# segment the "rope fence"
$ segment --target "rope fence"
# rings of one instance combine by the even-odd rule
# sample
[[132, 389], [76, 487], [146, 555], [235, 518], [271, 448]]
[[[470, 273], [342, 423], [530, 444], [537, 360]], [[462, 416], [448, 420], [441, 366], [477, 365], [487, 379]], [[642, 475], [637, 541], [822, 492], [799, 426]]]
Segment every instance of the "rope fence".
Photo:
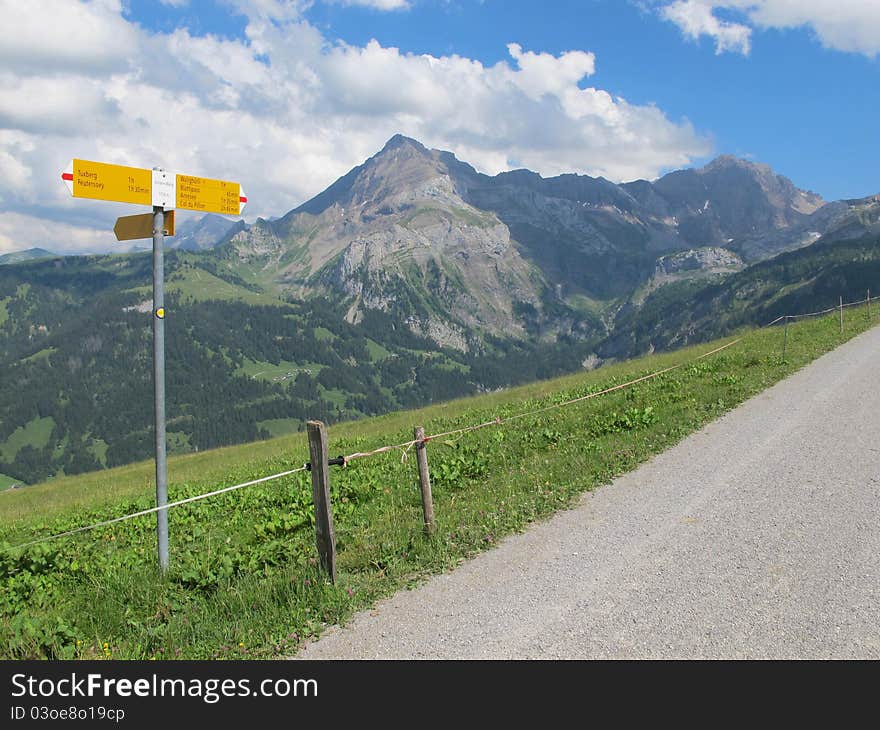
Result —
[[[152, 514], [306, 471], [312, 472], [314, 494], [325, 493], [329, 487], [328, 465], [338, 465], [344, 467], [354, 461], [394, 451], [401, 451], [401, 461], [405, 462], [411, 449], [423, 450], [428, 443], [435, 440], [459, 436], [559, 409], [625, 389], [656, 378], [719, 353], [741, 342], [744, 338], [740, 337], [699, 356], [602, 390], [505, 417], [499, 416], [481, 423], [428, 435], [417, 429], [418, 437], [398, 444], [386, 445], [364, 452], [356, 452], [332, 459], [326, 456], [326, 431], [317, 453], [324, 455], [319, 459], [311, 459], [321, 468], [314, 468], [312, 463], [308, 462], [297, 468], [197, 495], [158, 506], [11, 546], [5, 546], [0, 552], [22, 549]], [[825, 315], [851, 306], [866, 305], [880, 297], [871, 297], [869, 292], [867, 298], [819, 311], [795, 315], [783, 315], [762, 326], [766, 328], [784, 321]], [[419, 468], [424, 501], [427, 487], [427, 499], [425, 503], [426, 527], [433, 531], [433, 507], [430, 501], [430, 487], [426, 460], [420, 453]], [[322, 546], [328, 544], [327, 535], [318, 535], [318, 542], [323, 564], [334, 577], [335, 544], [331, 556], [325, 555]], [[332, 518], [328, 499], [323, 506], [328, 513], [324, 516], [324, 523], [329, 525], [330, 537], [332, 542]], [[324, 480], [323, 489], [318, 487], [318, 480]], [[310, 435], [310, 448], [316, 447]]]
[[830, 313], [838, 311], [843, 308], [848, 308], [853, 306], [866, 305], [873, 301], [880, 299], [880, 296], [871, 297], [869, 292], [866, 298], [842, 304], [823, 310], [815, 312], [805, 313], [794, 315], [782, 315], [764, 325], [765, 328], [787, 319], [795, 320], [808, 317], [822, 316]]
[[24, 543], [6, 547], [5, 551], [20, 549], [89, 531], [139, 517], [155, 513], [198, 501], [221, 494], [277, 479], [308, 470], [305, 465], [299, 468], [264, 477], [173, 502], [160, 506], [151, 508], [128, 514], [123, 516], [92, 524]]

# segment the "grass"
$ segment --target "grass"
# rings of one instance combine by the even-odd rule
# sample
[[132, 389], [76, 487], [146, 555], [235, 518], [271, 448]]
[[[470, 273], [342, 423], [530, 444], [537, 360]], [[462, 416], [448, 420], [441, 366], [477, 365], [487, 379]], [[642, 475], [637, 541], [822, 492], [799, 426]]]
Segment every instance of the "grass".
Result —
[[0, 447], [0, 456], [7, 462], [13, 461], [19, 450], [26, 445], [30, 445], [36, 448], [44, 448], [48, 443], [55, 423], [53, 418], [48, 417], [35, 418], [28, 422], [25, 426], [17, 428]]
[[[787, 361], [780, 359], [781, 329], [749, 331], [738, 345], [696, 363], [692, 358], [719, 345], [712, 343], [481, 396], [331, 427], [328, 448], [335, 455], [409, 440], [414, 425], [423, 425], [430, 434], [556, 404], [680, 362], [683, 367], [625, 390], [478, 431], [456, 439], [439, 439], [428, 444], [438, 529], [432, 539], [423, 534], [415, 460], [397, 451], [359, 460], [332, 472], [332, 496], [337, 537], [338, 577], [335, 586], [326, 582], [316, 568], [309, 475], [300, 473], [177, 508], [169, 513], [172, 569], [164, 577], [155, 571], [155, 522], [150, 515], [38, 546], [0, 551], [0, 650], [4, 658], [268, 658], [293, 654], [300, 642], [396, 590], [453, 567], [508, 535], [569, 505], [582, 493], [607, 483], [869, 326], [865, 316], [849, 316], [842, 336], [834, 316], [790, 325]], [[148, 507], [153, 503], [153, 464], [149, 462], [63, 479], [4, 494], [0, 502], [0, 540], [9, 545]], [[169, 458], [169, 498], [174, 500], [293, 468], [307, 459], [306, 439], [299, 432], [268, 441]]]
[[42, 349], [35, 353], [27, 357], [22, 359], [22, 362], [35, 362], [41, 360], [45, 360], [49, 358], [53, 353], [57, 351], [57, 348], [52, 347]]
[[291, 418], [289, 419], [270, 419], [258, 422], [258, 426], [265, 429], [274, 437], [282, 436], [288, 434], [299, 432], [302, 422], [298, 419]]
[[595, 315], [600, 316], [608, 309], [608, 302], [591, 298], [581, 294], [573, 294], [566, 298], [566, 304], [579, 311]]
[[308, 370], [312, 376], [316, 376], [324, 366], [311, 363], [300, 365], [294, 362], [282, 360], [277, 364], [261, 361], [245, 360], [242, 366], [235, 373], [267, 381], [294, 381], [299, 373]]
[[184, 298], [194, 301], [218, 300], [233, 301], [237, 300], [254, 305], [273, 305], [282, 306], [283, 302], [270, 294], [258, 293], [219, 278], [201, 268], [186, 266], [170, 275], [166, 285], [166, 292], [178, 294]]
[[23, 484], [21, 481], [5, 474], [0, 473], [0, 490], [4, 490], [8, 488], [14, 484]]
[[187, 433], [179, 431], [168, 431], [166, 435], [167, 436], [166, 447], [168, 454], [189, 453], [192, 449], [189, 436]]
[[[101, 464], [106, 464], [106, 455], [108, 448], [108, 444], [102, 439], [95, 439], [88, 449]], [[168, 433], [170, 443], [173, 433]], [[169, 451], [171, 446], [169, 442], [169, 447]]]
[[0, 299], [0, 327], [8, 320], [8, 312], [6, 303], [9, 298]]
[[372, 362], [379, 362], [386, 359], [392, 355], [392, 352], [373, 340], [368, 338], [366, 344], [367, 349]]

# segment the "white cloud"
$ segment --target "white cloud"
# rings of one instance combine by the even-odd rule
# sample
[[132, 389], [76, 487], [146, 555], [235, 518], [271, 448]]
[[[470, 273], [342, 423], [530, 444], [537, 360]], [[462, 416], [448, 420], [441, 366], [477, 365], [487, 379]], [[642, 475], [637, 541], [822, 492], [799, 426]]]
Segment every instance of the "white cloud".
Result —
[[350, 6], [359, 6], [368, 7], [383, 11], [396, 10], [403, 10], [411, 8], [409, 0], [330, 0], [328, 1]]
[[[13, 251], [37, 247], [56, 252], [62, 251], [84, 253], [92, 253], [107, 249], [108, 231], [66, 223], [14, 212], [4, 212], [0, 217], [0, 255]], [[111, 233], [110, 238], [115, 239]]]
[[717, 54], [727, 51], [738, 51], [747, 56], [750, 50], [750, 39], [751, 29], [744, 25], [719, 19], [714, 13], [716, 4], [710, 0], [678, 0], [672, 4], [664, 7], [660, 10], [664, 17], [677, 25], [688, 38], [695, 40], [704, 35], [708, 35], [715, 40]]
[[65, 0], [0, 0], [0, 16], [4, 18], [2, 39], [0, 39], [0, 68], [21, 75], [39, 75], [49, 72], [99, 74], [107, 74], [127, 69], [132, 52], [137, 48], [138, 30], [122, 18], [120, 0], [92, 0], [88, 2]]
[[[661, 15], [678, 25], [689, 38], [707, 35], [715, 39], [717, 52], [738, 51], [747, 54], [749, 50], [749, 36], [751, 29], [782, 29], [809, 28], [826, 48], [876, 57], [880, 52], [880, 3], [876, 0], [677, 0], [660, 8]], [[743, 23], [720, 20], [717, 15], [718, 10], [736, 13]]]
[[767, 28], [794, 28], [804, 26], [811, 27], [823, 45], [834, 50], [856, 52], [871, 57], [880, 53], [880, 3], [875, 0], [765, 0], [750, 4], [749, 16], [757, 26]]
[[24, 129], [34, 133], [44, 133], [65, 136], [76, 134], [82, 118], [90, 119], [91, 132], [99, 131], [93, 124], [105, 127], [114, 123], [119, 111], [113, 99], [108, 96], [104, 89], [105, 81], [64, 75], [45, 77], [17, 77], [0, 72], [0, 128], [13, 129]]
[[546, 53], [524, 52], [519, 44], [510, 43], [507, 49], [520, 68], [515, 77], [515, 84], [532, 99], [538, 99], [547, 94], [561, 96], [566, 90], [577, 86], [580, 80], [595, 73], [595, 54], [579, 51], [572, 51], [564, 53], [558, 58]]
[[[13, 59], [0, 73], [0, 222], [4, 247], [114, 247], [111, 227], [116, 216], [131, 213], [131, 206], [71, 199], [59, 175], [73, 156], [141, 167], [160, 166], [180, 172], [242, 181], [248, 193], [247, 217], [282, 215], [379, 150], [392, 134], [402, 132], [434, 147], [450, 150], [490, 175], [520, 165], [544, 173], [581, 172], [621, 180], [654, 176], [711, 152], [711, 144], [686, 121], [672, 121], [656, 106], [632, 104], [597, 87], [581, 88], [595, 70], [595, 55], [577, 49], [556, 56], [510, 44], [510, 59], [488, 66], [467, 57], [410, 54], [374, 41], [362, 46], [334, 43], [301, 17], [305, 2], [274, 0], [228, 0], [247, 15], [246, 41], [193, 36], [185, 29], [153, 34], [123, 19], [118, 1], [59, 2], [75, 9], [65, 16], [70, 37], [124, 38], [126, 50], [77, 65], [66, 64], [67, 55], [52, 55], [48, 41], [29, 50], [15, 39], [38, 27], [52, 27], [49, 3], [37, 4], [10, 16], [0, 43], [0, 58]], [[35, 219], [61, 221], [85, 231], [79, 238], [60, 228], [56, 243], [44, 238], [59, 224], [19, 225]]]
[[304, 9], [312, 4], [312, 0], [224, 0], [230, 5], [237, 9], [240, 14], [246, 16], [250, 22], [264, 22], [270, 20], [281, 22], [295, 20], [300, 17]]

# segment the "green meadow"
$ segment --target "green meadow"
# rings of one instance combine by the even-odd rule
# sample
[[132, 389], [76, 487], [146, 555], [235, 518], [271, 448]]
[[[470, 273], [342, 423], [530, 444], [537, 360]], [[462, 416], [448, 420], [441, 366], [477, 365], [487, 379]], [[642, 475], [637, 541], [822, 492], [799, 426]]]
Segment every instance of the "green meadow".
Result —
[[[502, 418], [502, 424], [428, 443], [437, 528], [433, 537], [423, 531], [415, 456], [400, 449], [332, 469], [332, 495], [338, 554], [338, 581], [329, 583], [317, 567], [309, 473], [302, 472], [169, 510], [171, 569], [163, 575], [156, 569], [155, 516], [150, 515], [23, 548], [16, 545], [154, 506], [153, 463], [148, 461], [0, 493], [0, 633], [3, 658], [272, 658], [292, 655], [303, 641], [399, 589], [445, 571], [534, 522], [571, 505], [580, 494], [604, 485], [872, 325], [863, 311], [851, 309], [842, 334], [835, 315], [789, 326], [786, 358], [782, 360], [782, 328], [742, 331], [729, 338], [481, 396], [334, 426], [329, 430], [330, 454], [347, 454], [411, 440], [414, 425], [434, 434]], [[176, 500], [295, 468], [307, 460], [308, 448], [302, 432], [265, 441], [169, 458], [169, 500]], [[616, 392], [503, 423], [503, 419], [590, 394], [676, 364], [677, 369]], [[702, 360], [695, 358], [738, 337], [742, 341]], [[285, 431], [283, 419], [272, 427]]]

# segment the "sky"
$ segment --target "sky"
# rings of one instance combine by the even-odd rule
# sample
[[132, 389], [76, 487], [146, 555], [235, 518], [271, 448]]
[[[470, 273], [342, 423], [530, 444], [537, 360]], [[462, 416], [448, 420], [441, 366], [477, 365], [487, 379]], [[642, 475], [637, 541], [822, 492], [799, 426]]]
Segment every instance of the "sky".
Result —
[[[389, 137], [401, 132], [432, 148], [449, 150], [487, 175], [525, 166], [547, 177], [567, 172], [603, 176], [616, 182], [655, 178], [674, 169], [700, 166], [722, 153], [761, 162], [829, 201], [880, 193], [880, 0], [27, 0], [0, 0], [5, 32], [0, 37], [0, 254], [37, 246], [61, 253], [121, 251], [112, 231], [116, 217], [150, 210], [126, 204], [72, 198], [59, 176], [73, 157], [242, 182], [247, 194], [246, 221], [283, 215], [380, 150]], [[178, 210], [177, 226], [196, 214]]]

